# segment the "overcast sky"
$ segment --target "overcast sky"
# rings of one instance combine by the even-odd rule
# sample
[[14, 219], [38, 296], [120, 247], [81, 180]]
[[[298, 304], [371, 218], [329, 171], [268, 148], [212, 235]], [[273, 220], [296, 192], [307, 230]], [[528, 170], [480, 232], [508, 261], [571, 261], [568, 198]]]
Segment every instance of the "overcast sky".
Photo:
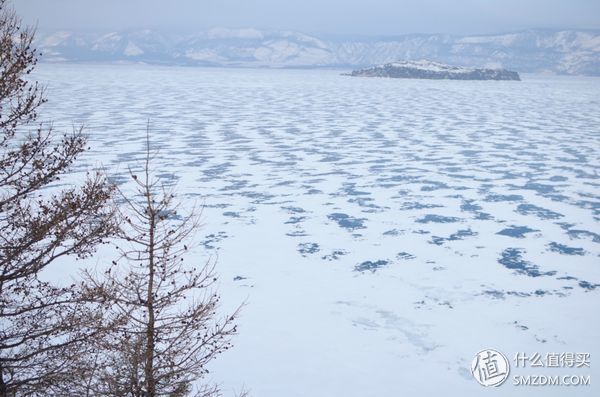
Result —
[[40, 29], [84, 29], [95, 30], [140, 28], [144, 27], [189, 30], [201, 30], [213, 27], [253, 27], [261, 29], [294, 30], [310, 33], [376, 35], [390, 35], [410, 33], [439, 33], [462, 34], [503, 32], [529, 28], [600, 28], [600, 0], [372, 0], [13, 0], [14, 6], [27, 23], [37, 23]]

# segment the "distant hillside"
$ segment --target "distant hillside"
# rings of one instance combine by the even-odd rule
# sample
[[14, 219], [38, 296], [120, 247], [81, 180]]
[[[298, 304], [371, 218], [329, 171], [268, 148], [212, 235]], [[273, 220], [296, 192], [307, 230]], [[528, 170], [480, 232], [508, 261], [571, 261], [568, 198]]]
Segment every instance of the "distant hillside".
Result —
[[576, 75], [600, 75], [600, 31], [550, 30], [530, 30], [506, 34], [473, 36], [435, 35], [406, 35], [394, 37], [368, 38], [319, 38], [296, 32], [270, 32], [253, 29], [233, 29], [217, 28], [208, 31], [189, 34], [180, 34], [149, 30], [91, 33], [72, 32], [68, 31], [38, 32], [36, 45], [42, 52], [44, 62], [142, 62], [158, 64], [248, 67], [361, 67], [392, 62], [401, 59], [409, 60], [426, 59], [460, 66], [504, 68], [524, 72], [545, 72]]

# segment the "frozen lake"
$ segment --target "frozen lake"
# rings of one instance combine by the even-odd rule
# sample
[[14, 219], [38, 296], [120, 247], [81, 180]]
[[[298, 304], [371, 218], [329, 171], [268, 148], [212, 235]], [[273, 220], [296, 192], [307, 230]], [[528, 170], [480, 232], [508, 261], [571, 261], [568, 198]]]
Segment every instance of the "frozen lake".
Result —
[[[39, 65], [35, 78], [46, 84], [49, 101], [41, 113], [41, 120], [53, 120], [56, 130], [69, 130], [72, 124], [85, 124], [92, 149], [80, 166], [104, 165], [117, 182], [144, 147], [146, 122], [150, 119], [153, 143], [161, 149], [155, 168], [166, 180], [179, 182], [180, 198], [205, 201], [198, 255], [217, 253], [224, 309], [246, 301], [234, 347], [213, 363], [212, 375], [228, 393], [245, 385], [257, 397], [445, 395], [480, 396], [483, 388], [470, 375], [471, 360], [482, 348], [498, 348], [511, 360], [516, 353], [590, 352], [592, 368], [512, 369], [515, 375], [555, 372], [560, 375], [592, 375], [592, 386], [577, 388], [577, 395], [598, 395], [600, 352], [598, 307], [600, 302], [600, 79], [524, 75], [522, 82], [377, 79], [340, 77], [340, 71], [219, 69], [136, 66], [56, 65]], [[495, 395], [565, 395], [565, 387], [520, 387], [504, 384]]]

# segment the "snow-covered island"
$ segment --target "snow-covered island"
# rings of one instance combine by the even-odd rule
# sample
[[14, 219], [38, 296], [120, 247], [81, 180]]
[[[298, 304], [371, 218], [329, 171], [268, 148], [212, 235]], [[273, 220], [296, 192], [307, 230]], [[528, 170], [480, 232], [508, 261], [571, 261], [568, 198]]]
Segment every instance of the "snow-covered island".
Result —
[[474, 80], [512, 80], [521, 81], [518, 72], [499, 69], [472, 68], [452, 66], [431, 61], [425, 60], [419, 60], [417, 61], [402, 61], [385, 64], [363, 69], [355, 70], [346, 75], [357, 77], [376, 77], [399, 78], [430, 79]]

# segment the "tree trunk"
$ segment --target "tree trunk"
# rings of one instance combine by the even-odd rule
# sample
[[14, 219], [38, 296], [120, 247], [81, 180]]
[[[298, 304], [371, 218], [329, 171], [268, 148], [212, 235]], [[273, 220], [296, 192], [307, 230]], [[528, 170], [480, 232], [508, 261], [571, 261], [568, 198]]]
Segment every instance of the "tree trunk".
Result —
[[4, 381], [3, 376], [3, 367], [1, 363], [0, 364], [0, 397], [7, 397], [7, 387]]
[[156, 390], [153, 365], [155, 345], [155, 338], [154, 294], [154, 270], [155, 231], [155, 213], [150, 202], [148, 206], [150, 219], [149, 232], [149, 257], [148, 270], [149, 274], [147, 298], [148, 322], [146, 332], [146, 351], [145, 374], [147, 389], [147, 397], [155, 397]]

